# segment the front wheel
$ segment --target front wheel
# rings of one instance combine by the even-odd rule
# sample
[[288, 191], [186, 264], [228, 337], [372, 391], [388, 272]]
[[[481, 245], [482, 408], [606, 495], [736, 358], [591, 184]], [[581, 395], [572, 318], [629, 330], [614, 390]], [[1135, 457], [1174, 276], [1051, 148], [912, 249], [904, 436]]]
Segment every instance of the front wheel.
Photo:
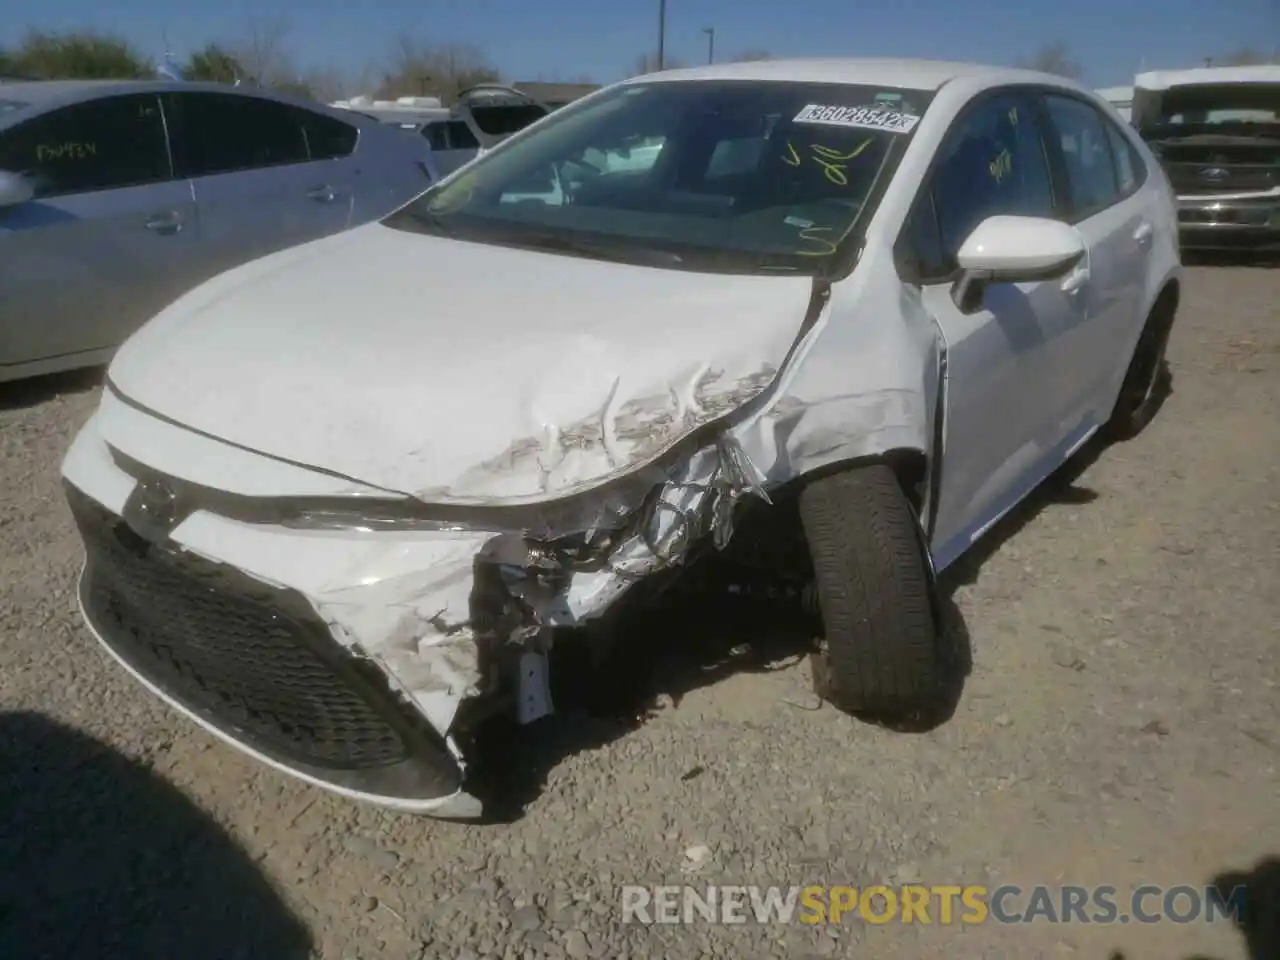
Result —
[[931, 578], [916, 517], [893, 471], [882, 463], [858, 467], [809, 482], [800, 495], [801, 518], [811, 557], [824, 634], [813, 664], [816, 692], [843, 711], [889, 720], [906, 719], [934, 706], [945, 689], [950, 666], [932, 602]]
[[1109, 434], [1116, 440], [1126, 440], [1136, 436], [1151, 422], [1169, 392], [1172, 379], [1166, 359], [1166, 352], [1174, 320], [1174, 308], [1169, 304], [1157, 303], [1146, 323], [1129, 365], [1107, 428]]

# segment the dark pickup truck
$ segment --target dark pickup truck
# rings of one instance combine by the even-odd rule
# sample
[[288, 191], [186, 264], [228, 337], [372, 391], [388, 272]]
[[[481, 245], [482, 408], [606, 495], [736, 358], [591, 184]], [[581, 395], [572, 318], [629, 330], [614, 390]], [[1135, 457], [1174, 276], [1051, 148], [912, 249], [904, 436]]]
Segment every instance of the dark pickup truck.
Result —
[[1161, 160], [1178, 198], [1181, 246], [1186, 250], [1280, 250], [1280, 65], [1274, 66], [1206, 68], [1185, 71], [1142, 74], [1136, 78], [1131, 122]]

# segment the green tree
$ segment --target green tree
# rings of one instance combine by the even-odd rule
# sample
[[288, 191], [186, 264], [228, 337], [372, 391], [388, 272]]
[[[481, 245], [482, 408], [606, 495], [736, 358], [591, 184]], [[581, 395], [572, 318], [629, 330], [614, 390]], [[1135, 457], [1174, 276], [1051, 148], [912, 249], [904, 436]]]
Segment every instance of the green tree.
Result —
[[218, 43], [209, 43], [192, 54], [182, 68], [183, 76], [188, 80], [205, 82], [232, 83], [243, 77], [245, 72], [236, 58]]
[[31, 31], [15, 49], [5, 52], [0, 59], [0, 72], [39, 79], [138, 79], [154, 76], [154, 66], [123, 40], [103, 34], [87, 31], [52, 32]]

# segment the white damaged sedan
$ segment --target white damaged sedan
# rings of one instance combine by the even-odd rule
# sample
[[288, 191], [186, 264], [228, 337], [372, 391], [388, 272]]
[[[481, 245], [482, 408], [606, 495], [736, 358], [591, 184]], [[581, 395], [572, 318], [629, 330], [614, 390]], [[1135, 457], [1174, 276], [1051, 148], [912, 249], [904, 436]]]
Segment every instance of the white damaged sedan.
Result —
[[884, 715], [912, 713], [937, 696], [948, 679], [948, 655], [937, 626], [933, 578], [1097, 432], [1123, 438], [1142, 428], [1160, 404], [1180, 276], [1173, 194], [1154, 156], [1103, 100], [1058, 76], [962, 64], [847, 60], [750, 63], [662, 73], [609, 86], [530, 126], [381, 222], [259, 259], [191, 290], [129, 339], [113, 360], [101, 403], [64, 459], [65, 489], [87, 551], [79, 592], [85, 620], [106, 649], [147, 688], [209, 730], [260, 760], [343, 795], [405, 811], [467, 819], [483, 812], [468, 787], [469, 733], [496, 710], [530, 722], [550, 712], [547, 652], [562, 628], [592, 624], [707, 551], [739, 551], [782, 580], [812, 584], [824, 625], [814, 655], [823, 694], [842, 709]]

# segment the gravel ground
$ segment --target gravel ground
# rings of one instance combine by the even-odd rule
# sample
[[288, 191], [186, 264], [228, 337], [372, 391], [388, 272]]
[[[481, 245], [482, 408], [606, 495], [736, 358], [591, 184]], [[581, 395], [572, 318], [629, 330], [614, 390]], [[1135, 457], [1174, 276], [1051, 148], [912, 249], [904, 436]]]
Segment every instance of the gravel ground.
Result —
[[844, 923], [830, 931], [799, 925], [645, 926], [620, 922], [622, 883], [868, 884], [888, 880], [949, 884], [1204, 884], [1224, 870], [1248, 871], [1280, 851], [1277, 621], [1280, 617], [1280, 273], [1257, 268], [1191, 268], [1171, 351], [1175, 391], [1152, 426], [1135, 441], [1105, 451], [1069, 486], [1042, 496], [996, 530], [980, 555], [946, 580], [956, 628], [971, 644], [974, 666], [953, 718], [927, 734], [890, 733], [812, 703], [806, 667], [788, 659], [784, 635], [744, 655], [725, 651], [762, 633], [760, 612], [703, 609], [654, 625], [660, 663], [647, 685], [659, 708], [642, 724], [577, 713], [490, 743], [513, 809], [500, 822], [472, 827], [390, 815], [330, 797], [249, 762], [159, 705], [102, 655], [78, 621], [72, 593], [80, 551], [56, 479], [61, 455], [98, 398], [92, 375], [0, 388], [0, 955], [11, 957], [219, 957], [447, 958], [791, 956], [962, 957], [1244, 958], [1246, 942], [1229, 924], [963, 926]]

